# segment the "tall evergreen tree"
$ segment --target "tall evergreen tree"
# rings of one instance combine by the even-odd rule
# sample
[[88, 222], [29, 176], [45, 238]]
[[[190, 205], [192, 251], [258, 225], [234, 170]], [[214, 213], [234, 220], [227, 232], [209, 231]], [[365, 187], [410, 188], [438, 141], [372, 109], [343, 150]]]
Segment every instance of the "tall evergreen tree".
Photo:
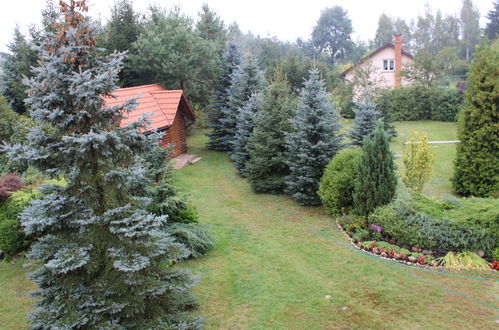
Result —
[[290, 86], [285, 77], [279, 71], [275, 71], [273, 79], [271, 83], [264, 93], [262, 100], [262, 108], [256, 117], [253, 132], [249, 139], [249, 152], [250, 158], [246, 165], [246, 174], [254, 191], [261, 193], [282, 193], [284, 189], [284, 177], [289, 174], [289, 168], [286, 163], [286, 145], [285, 138], [286, 134], [291, 132], [291, 127], [290, 120], [293, 116], [296, 102], [292, 95]]
[[290, 169], [290, 173], [285, 179], [287, 193], [301, 205], [320, 205], [321, 201], [317, 193], [324, 168], [335, 154], [341, 149], [343, 136], [339, 133], [342, 126], [339, 115], [336, 110], [334, 104], [330, 103], [328, 94], [325, 89], [318, 70], [313, 68], [310, 73], [310, 78], [305, 83], [300, 96], [297, 112], [291, 122], [293, 130], [286, 138], [287, 152], [287, 163]]
[[241, 65], [233, 71], [231, 78], [231, 84], [228, 90], [228, 105], [226, 108], [222, 108], [223, 116], [221, 120], [225, 134], [220, 139], [225, 151], [233, 151], [236, 131], [236, 126], [239, 114], [241, 110], [253, 93], [257, 93], [263, 90], [265, 83], [263, 71], [259, 68], [258, 61], [255, 57], [250, 57]]
[[209, 7], [206, 3], [202, 5], [202, 10], [199, 14], [199, 18], [196, 24], [196, 31], [203, 39], [215, 42], [220, 45], [224, 45], [226, 40], [226, 29], [223, 20], [213, 11]]
[[471, 66], [467, 81], [467, 89], [465, 93], [465, 106], [462, 111], [458, 123], [458, 137], [461, 142], [457, 146], [457, 153], [455, 161], [455, 172], [453, 180], [454, 189], [459, 194], [466, 196], [488, 197], [486, 196], [499, 197], [499, 132], [498, 128], [499, 122], [498, 112], [499, 96], [499, 41], [488, 47], [481, 46]]
[[499, 36], [499, 1], [495, 1], [494, 4], [494, 8], [488, 12], [487, 17], [489, 21], [486, 25], [485, 31], [484, 31], [486, 36], [491, 40], [497, 39]]
[[387, 204], [394, 198], [397, 184], [397, 178], [395, 174], [395, 168], [392, 151], [390, 151], [388, 138], [384, 130], [382, 122], [379, 122], [374, 135], [371, 139], [366, 137], [363, 144], [361, 158], [357, 170], [357, 174], [353, 196], [355, 213], [362, 216], [366, 216], [376, 208], [376, 207]]
[[7, 99], [12, 109], [18, 113], [25, 113], [26, 111], [24, 100], [27, 96], [25, 91], [26, 87], [22, 82], [22, 76], [32, 77], [31, 67], [37, 65], [37, 52], [33, 47], [34, 45], [22, 34], [18, 26], [16, 26], [12, 42], [8, 46], [10, 53], [6, 55], [6, 58], [3, 64], [3, 70], [1, 78], [2, 89], [2, 93]]
[[[126, 51], [133, 52], [134, 50], [133, 44], [138, 38], [141, 28], [138, 15], [133, 8], [133, 4], [131, 0], [115, 0], [114, 4], [111, 10], [111, 16], [104, 29], [102, 35], [101, 40], [98, 40], [98, 45], [106, 48], [109, 53], [114, 52], [112, 51], [122, 52]], [[141, 77], [134, 71], [130, 62], [129, 58], [125, 58], [123, 70], [119, 72], [119, 84], [125, 87], [133, 86]]]
[[145, 25], [137, 40], [134, 44], [134, 49], [130, 57], [129, 65], [140, 77], [137, 83], [161, 83], [168, 89], [183, 89], [192, 101], [203, 105], [208, 104], [213, 81], [218, 73], [217, 51], [194, 31], [192, 19], [182, 14], [179, 8], [174, 8], [168, 11], [152, 6], [149, 20]]
[[257, 93], [252, 95], [246, 104], [241, 109], [237, 119], [236, 130], [234, 141], [234, 148], [231, 158], [234, 162], [234, 165], [242, 176], [246, 176], [246, 164], [250, 157], [249, 154], [249, 146], [248, 142], [254, 128], [254, 121], [257, 114], [261, 108], [261, 94]]
[[380, 114], [375, 108], [375, 104], [371, 102], [364, 102], [357, 105], [358, 109], [354, 110], [355, 115], [354, 122], [353, 126], [349, 132], [349, 136], [352, 140], [352, 144], [356, 146], [362, 147], [363, 143], [365, 137], [371, 138], [375, 131]]
[[138, 17], [133, 8], [132, 0], [115, 0], [113, 7], [111, 10], [111, 16], [106, 26], [105, 37], [105, 48], [112, 52], [113, 51], [123, 52], [132, 49], [132, 45], [138, 38], [140, 30], [140, 26], [138, 22]]
[[31, 327], [35, 329], [94, 329], [194, 328], [200, 326], [200, 321], [187, 312], [196, 306], [188, 290], [195, 283], [190, 274], [182, 269], [163, 270], [159, 263], [165, 259], [171, 264], [187, 255], [187, 249], [161, 230], [168, 220], [166, 216], [156, 216], [145, 211], [151, 199], [144, 198], [147, 186], [151, 183], [143, 166], [136, 162], [136, 158], [150, 149], [158, 141], [137, 132], [144, 122], [123, 128], [117, 127], [116, 121], [134, 106], [134, 102], [106, 109], [102, 95], [109, 96], [116, 87], [115, 81], [123, 59], [122, 53], [103, 56], [95, 45], [96, 27], [84, 14], [88, 9], [84, 1], [71, 1], [69, 5], [61, 1], [62, 20], [56, 25], [56, 34], [48, 33], [40, 48], [40, 67], [34, 70], [35, 76], [27, 82], [30, 96], [27, 100], [33, 110], [31, 115], [41, 126], [29, 132], [29, 145], [6, 147], [11, 158], [23, 159], [53, 178], [64, 176], [66, 185], [47, 184], [40, 188], [41, 196], [23, 211], [21, 219], [25, 232], [38, 238], [29, 255], [42, 265], [30, 276], [40, 287], [35, 293], [37, 309], [31, 314]]
[[208, 133], [209, 141], [207, 145], [209, 149], [221, 151], [228, 151], [227, 146], [224, 144], [226, 132], [223, 120], [226, 112], [224, 109], [229, 108], [229, 90], [233, 73], [240, 66], [242, 59], [242, 55], [239, 46], [234, 42], [229, 42], [227, 48], [222, 57], [222, 63], [223, 65], [221, 74], [217, 84], [215, 86], [213, 101], [209, 114], [209, 124], [212, 129], [212, 131]]

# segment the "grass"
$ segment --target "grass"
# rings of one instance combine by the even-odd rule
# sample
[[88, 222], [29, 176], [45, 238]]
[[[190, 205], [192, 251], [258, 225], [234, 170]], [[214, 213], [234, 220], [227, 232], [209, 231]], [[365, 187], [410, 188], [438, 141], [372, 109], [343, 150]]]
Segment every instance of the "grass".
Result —
[[35, 290], [35, 284], [27, 279], [27, 274], [28, 270], [22, 266], [24, 261], [19, 260], [9, 263], [0, 261], [0, 329], [26, 329], [28, 324], [26, 315], [32, 310], [33, 301], [28, 297], [29, 291]]
[[[195, 292], [201, 303], [200, 313], [205, 316], [207, 329], [269, 329], [378, 328], [495, 328], [496, 310], [439, 289], [440, 285], [496, 306], [499, 302], [493, 292], [499, 288], [496, 282], [464, 279], [433, 274], [381, 263], [334, 244], [327, 236], [346, 243], [346, 239], [336, 229], [333, 222], [318, 208], [299, 207], [285, 196], [255, 195], [246, 181], [238, 176], [226, 155], [206, 150], [204, 146], [206, 139], [200, 132], [194, 132], [190, 139], [190, 152], [203, 157], [203, 161], [178, 171], [178, 184], [186, 191], [191, 192], [193, 200], [202, 215], [202, 221], [211, 225], [218, 240], [216, 248], [201, 259], [187, 264], [202, 279]], [[486, 276], [496, 276], [491, 273], [466, 272]], [[418, 281], [416, 277], [430, 283]]]
[[[444, 141], [457, 140], [456, 123], [452, 122], [422, 121], [405, 121], [394, 123], [398, 135], [391, 141], [391, 148], [397, 157], [396, 162], [400, 173], [403, 165], [402, 158], [405, 146], [404, 142], [409, 139], [413, 131], [424, 132], [426, 133], [430, 141]], [[456, 151], [456, 144], [438, 144], [431, 146], [435, 152], [435, 163], [433, 169], [433, 174], [431, 178], [424, 188], [423, 193], [435, 197], [453, 193], [452, 185], [450, 181], [454, 172], [453, 160], [455, 159]], [[352, 119], [344, 119], [345, 130], [352, 126]]]
[[[200, 314], [204, 316], [207, 329], [287, 329], [372, 328], [394, 329], [405, 328], [475, 328], [496, 328], [497, 310], [440, 289], [442, 286], [486, 303], [499, 306], [497, 295], [499, 285], [493, 281], [482, 281], [438, 275], [378, 262], [354, 251], [334, 244], [330, 237], [346, 245], [346, 240], [320, 208], [300, 207], [284, 196], [254, 194], [246, 181], [237, 175], [226, 154], [205, 150], [206, 139], [200, 131], [194, 131], [189, 140], [189, 152], [204, 157], [202, 161], [177, 172], [177, 184], [190, 195], [200, 213], [202, 221], [211, 227], [217, 239], [216, 247], [203, 258], [185, 263], [201, 279], [194, 291], [200, 302]], [[27, 326], [26, 315], [33, 301], [27, 295], [35, 286], [26, 279], [27, 269], [22, 267], [23, 261], [0, 264], [0, 329], [23, 329]], [[496, 274], [472, 271], [462, 274], [499, 278]]]

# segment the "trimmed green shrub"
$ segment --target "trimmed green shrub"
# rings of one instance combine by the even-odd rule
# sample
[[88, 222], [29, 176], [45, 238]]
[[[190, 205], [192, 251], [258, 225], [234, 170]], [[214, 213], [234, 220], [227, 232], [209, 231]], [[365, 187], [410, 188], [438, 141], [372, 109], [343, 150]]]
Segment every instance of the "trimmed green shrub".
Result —
[[321, 179], [320, 185], [318, 193], [322, 201], [322, 203], [327, 213], [333, 216], [341, 214], [348, 214], [353, 205], [353, 198], [354, 186], [356, 178], [358, 165], [361, 153], [361, 149], [343, 149], [335, 156], [331, 160], [327, 166]]
[[461, 142], [457, 146], [457, 152], [455, 162], [455, 170], [453, 180], [453, 186], [456, 192], [464, 196], [489, 197], [499, 197], [499, 145], [498, 122], [499, 87], [499, 41], [488, 47], [481, 47], [472, 63], [467, 82], [468, 89], [465, 93], [466, 104], [460, 116], [458, 126], [458, 137]]
[[443, 89], [435, 87], [427, 87], [419, 85], [410, 86], [384, 90], [376, 102], [376, 109], [381, 112], [390, 114], [392, 120], [401, 121], [425, 120], [448, 121], [446, 122], [456, 121], [459, 112], [463, 105], [463, 100], [462, 96], [458, 91]]

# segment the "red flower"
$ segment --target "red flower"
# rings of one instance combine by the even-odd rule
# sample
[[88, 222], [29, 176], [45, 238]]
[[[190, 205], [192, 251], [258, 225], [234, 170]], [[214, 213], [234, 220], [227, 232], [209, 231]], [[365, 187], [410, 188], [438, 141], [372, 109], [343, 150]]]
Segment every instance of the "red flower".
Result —
[[418, 256], [418, 263], [422, 265], [426, 264], [425, 263], [425, 258], [424, 256], [420, 256], [419, 258]]
[[499, 260], [494, 260], [491, 265], [491, 268], [495, 270], [499, 270]]

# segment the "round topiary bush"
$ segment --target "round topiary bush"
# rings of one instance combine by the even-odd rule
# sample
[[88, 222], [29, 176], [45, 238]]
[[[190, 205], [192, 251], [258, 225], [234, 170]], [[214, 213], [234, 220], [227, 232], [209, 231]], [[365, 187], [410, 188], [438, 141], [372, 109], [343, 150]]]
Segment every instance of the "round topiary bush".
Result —
[[321, 199], [327, 213], [331, 215], [347, 214], [353, 205], [353, 194], [355, 181], [357, 173], [357, 168], [361, 153], [361, 149], [343, 149], [330, 161], [325, 170], [321, 180], [318, 193]]

